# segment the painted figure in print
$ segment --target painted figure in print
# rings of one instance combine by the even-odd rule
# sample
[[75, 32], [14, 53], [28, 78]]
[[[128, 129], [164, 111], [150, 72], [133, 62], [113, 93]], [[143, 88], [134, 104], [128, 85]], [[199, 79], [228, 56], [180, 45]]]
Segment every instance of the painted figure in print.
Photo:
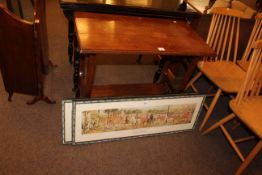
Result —
[[82, 134], [86, 134], [95, 133], [125, 130], [140, 128], [154, 127], [172, 125], [183, 124], [190, 123], [192, 119], [193, 114], [197, 104], [193, 103], [191, 104], [187, 104], [171, 105], [135, 108], [120, 108], [100, 110], [94, 110], [86, 111], [82, 112]]

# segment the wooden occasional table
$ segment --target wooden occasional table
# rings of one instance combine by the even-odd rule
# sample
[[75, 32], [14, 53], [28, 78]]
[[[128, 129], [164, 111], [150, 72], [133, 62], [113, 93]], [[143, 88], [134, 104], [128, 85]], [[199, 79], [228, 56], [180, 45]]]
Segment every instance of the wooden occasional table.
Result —
[[121, 54], [152, 54], [179, 56], [186, 56], [196, 58], [192, 61], [191, 68], [188, 74], [192, 73], [196, 65], [198, 58], [204, 56], [211, 56], [215, 53], [196, 32], [184, 21], [165, 19], [141, 17], [120, 15], [81, 12], [75, 12], [75, 18], [76, 40], [75, 44], [76, 46], [75, 61], [74, 84], [76, 92], [76, 97], [95, 97], [138, 95], [162, 94], [166, 92], [162, 84], [124, 85], [93, 86], [94, 79], [96, 54], [99, 53]]
[[[59, 0], [60, 6], [68, 20], [68, 42], [69, 40], [68, 49], [69, 61], [72, 62], [73, 50], [74, 25], [74, 12], [80, 11], [100, 13], [119, 14], [125, 15], [142, 16], [161, 18], [168, 18], [183, 19], [186, 21], [197, 23], [200, 16], [197, 12], [190, 9], [185, 8], [182, 10], [178, 8], [181, 2], [180, 0], [142, 0], [144, 1], [138, 0], [115, 0], [111, 1], [101, 0]], [[186, 6], [186, 4], [182, 6]]]

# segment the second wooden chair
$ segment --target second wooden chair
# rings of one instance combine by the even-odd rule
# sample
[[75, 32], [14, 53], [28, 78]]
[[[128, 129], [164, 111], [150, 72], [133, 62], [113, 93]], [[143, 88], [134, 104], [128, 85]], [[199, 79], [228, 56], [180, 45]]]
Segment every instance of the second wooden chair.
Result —
[[247, 70], [249, 62], [249, 59], [252, 53], [253, 49], [252, 50], [252, 45], [258, 40], [262, 38], [262, 13], [258, 13], [256, 16], [256, 20], [250, 36], [249, 39], [248, 43], [241, 59], [241, 60], [238, 61], [238, 64], [245, 70]]
[[[262, 116], [261, 118], [262, 110], [262, 97], [260, 93], [262, 85], [262, 73], [261, 68], [262, 62], [261, 64], [262, 58], [262, 39], [253, 45], [254, 51], [252, 55], [251, 59], [245, 79], [242, 84], [241, 88], [237, 95], [235, 99], [231, 100], [229, 105], [233, 112], [221, 120], [216, 123], [207, 130], [202, 133], [207, 134], [217, 128], [220, 127], [229, 142], [239, 157], [243, 162], [239, 168], [236, 173], [238, 175], [242, 173], [262, 148]], [[231, 136], [225, 126], [225, 124], [232, 120], [238, 117], [242, 122], [244, 124], [253, 132], [259, 140], [256, 145], [248, 155], [249, 156], [245, 157], [236, 144], [254, 138], [253, 136], [248, 136], [248, 137], [235, 140]]]
[[242, 82], [243, 82], [245, 75], [245, 71], [239, 67], [236, 63], [237, 59], [238, 46], [239, 40], [239, 33], [240, 19], [243, 18], [243, 12], [235, 10], [226, 8], [214, 8], [212, 12], [212, 19], [207, 39], [207, 42], [211, 48], [213, 48], [217, 55], [216, 57], [208, 58], [203, 58], [203, 60], [198, 63], [199, 72], [191, 79], [187, 85], [186, 89], [190, 87], [192, 88], [194, 92], [199, 92], [194, 83], [203, 75], [209, 79], [217, 88], [215, 95], [208, 108], [206, 105], [207, 111], [201, 124], [200, 129], [201, 131], [207, 121], [210, 117], [219, 98], [222, 92], [229, 93], [237, 93]]

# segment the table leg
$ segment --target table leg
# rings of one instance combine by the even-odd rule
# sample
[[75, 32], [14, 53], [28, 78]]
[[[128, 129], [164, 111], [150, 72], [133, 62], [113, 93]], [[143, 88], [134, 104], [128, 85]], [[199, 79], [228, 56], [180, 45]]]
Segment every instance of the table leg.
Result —
[[160, 78], [162, 74], [165, 62], [166, 62], [166, 56], [161, 56], [161, 60], [160, 58], [158, 65], [158, 69], [155, 74], [153, 78], [153, 83], [156, 83]]
[[74, 31], [74, 25], [73, 16], [71, 20], [69, 17], [68, 30], [68, 42], [69, 40], [68, 47], [68, 51], [69, 61], [71, 65], [72, 63], [73, 51], [73, 47]]
[[79, 49], [77, 43], [76, 39], [75, 41], [74, 39], [74, 66], [73, 81], [74, 86], [73, 87], [73, 91], [75, 91], [76, 95], [77, 98], [79, 95], [79, 68], [80, 58]]
[[78, 98], [89, 98], [91, 95], [95, 74], [96, 64], [96, 56], [95, 54], [91, 54], [87, 55], [80, 54], [78, 43], [76, 38], [75, 37], [77, 36], [74, 36], [74, 62], [74, 71], [73, 78], [74, 84], [73, 91], [75, 91], [75, 97]]
[[[199, 57], [188, 57], [190, 58], [182, 57], [163, 56], [162, 56], [161, 60], [160, 60], [158, 69], [155, 74], [153, 82], [156, 83], [160, 78], [163, 73], [163, 72], [167, 71], [164, 69], [167, 69], [169, 64], [177, 64], [175, 65], [181, 64], [180, 68], [181, 67], [183, 67], [185, 71], [183, 78], [183, 80], [176, 88], [172, 88], [170, 89], [176, 93], [178, 93], [183, 92], [187, 84], [193, 73], [196, 68]], [[190, 63], [187, 63], [187, 59], [191, 59], [188, 62]], [[180, 69], [178, 68], [180, 67], [176, 66], [177, 69]], [[180, 70], [175, 70], [178, 71]]]
[[[197, 64], [198, 60], [199, 62], [199, 57], [196, 57], [192, 58], [188, 58], [191, 59], [190, 63], [189, 63], [186, 71], [184, 75], [183, 81], [178, 88], [177, 91], [180, 92], [184, 91], [184, 88], [185, 90], [187, 84], [196, 68]], [[186, 59], [185, 57], [184, 59]]]
[[72, 57], [73, 59], [73, 54], [74, 48], [73, 48], [74, 32], [74, 14], [73, 16], [74, 12], [73, 14], [74, 11], [70, 10], [64, 10], [64, 12], [63, 10], [64, 14], [68, 20], [68, 51], [69, 61], [71, 65], [73, 62]]

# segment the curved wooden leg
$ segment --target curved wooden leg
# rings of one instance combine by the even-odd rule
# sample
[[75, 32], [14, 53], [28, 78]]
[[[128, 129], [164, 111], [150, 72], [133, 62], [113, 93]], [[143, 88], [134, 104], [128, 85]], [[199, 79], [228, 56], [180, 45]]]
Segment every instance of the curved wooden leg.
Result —
[[39, 101], [43, 101], [49, 104], [55, 104], [56, 102], [54, 99], [53, 101], [48, 98], [49, 97], [43, 96], [37, 96], [35, 97], [34, 98], [34, 99], [30, 101], [27, 102], [28, 105], [30, 105], [34, 104]]
[[8, 101], [11, 102], [12, 102], [12, 99], [11, 99], [13, 95], [13, 92], [8, 92], [9, 96], [8, 97]]
[[48, 60], [48, 67], [53, 69], [58, 67], [56, 63], [55, 65], [51, 60]]
[[45, 63], [45, 65], [43, 67], [43, 73], [46, 75], [48, 75], [50, 70], [53, 69], [57, 68], [58, 66], [56, 64], [52, 64], [54, 63], [50, 60], [49, 59], [47, 63]]
[[262, 148], [262, 140], [260, 140], [248, 155], [237, 171], [235, 174], [235, 175], [239, 175], [243, 173], [243, 172], [247, 167], [250, 163], [255, 157]]

